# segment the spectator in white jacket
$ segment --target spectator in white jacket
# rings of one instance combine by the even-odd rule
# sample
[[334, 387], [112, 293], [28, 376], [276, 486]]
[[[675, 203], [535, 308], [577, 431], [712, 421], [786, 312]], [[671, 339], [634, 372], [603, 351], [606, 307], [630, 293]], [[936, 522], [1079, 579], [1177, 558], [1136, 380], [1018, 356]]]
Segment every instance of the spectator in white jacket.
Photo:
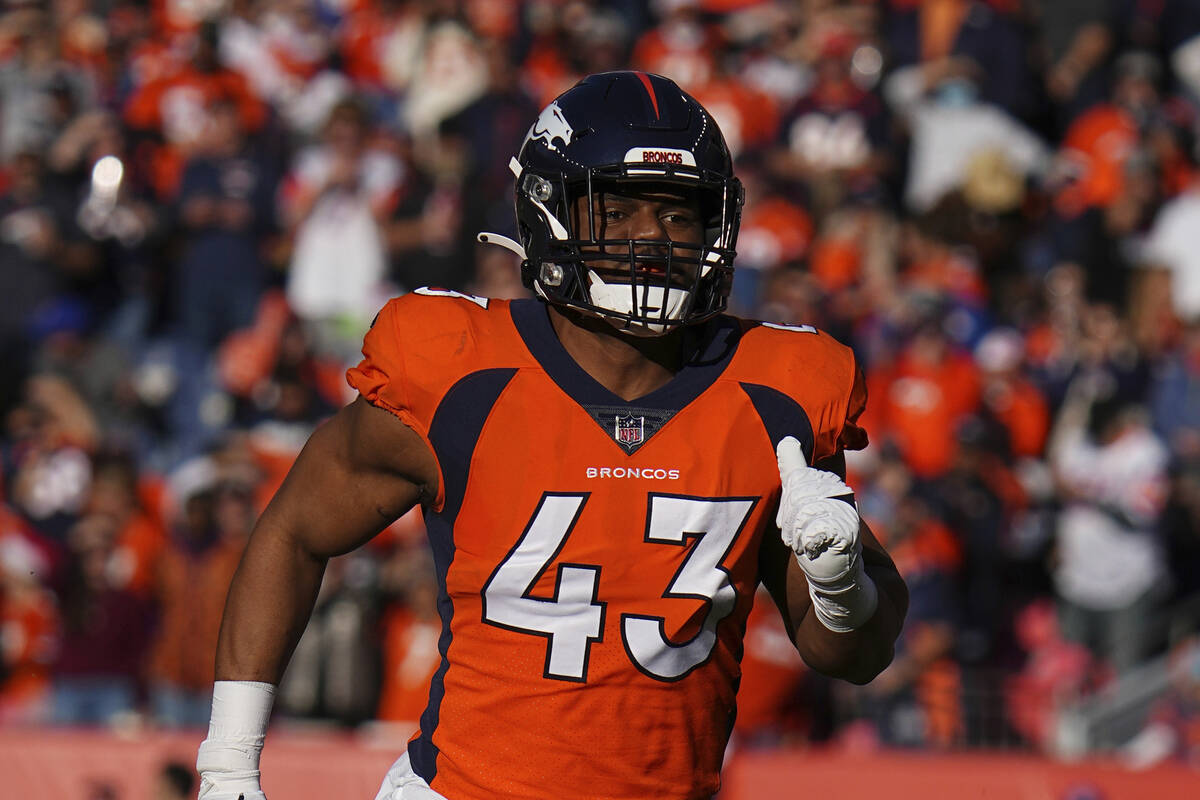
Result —
[[1168, 450], [1150, 427], [1143, 409], [1115, 390], [1115, 381], [1105, 373], [1083, 373], [1069, 388], [1051, 441], [1049, 455], [1063, 505], [1057, 524], [1057, 554], [1053, 577], [1059, 599], [1060, 624], [1065, 637], [1084, 644], [1121, 674], [1143, 661], [1158, 646], [1159, 633], [1150, 621], [1168, 592], [1168, 578], [1158, 524], [1167, 494]]

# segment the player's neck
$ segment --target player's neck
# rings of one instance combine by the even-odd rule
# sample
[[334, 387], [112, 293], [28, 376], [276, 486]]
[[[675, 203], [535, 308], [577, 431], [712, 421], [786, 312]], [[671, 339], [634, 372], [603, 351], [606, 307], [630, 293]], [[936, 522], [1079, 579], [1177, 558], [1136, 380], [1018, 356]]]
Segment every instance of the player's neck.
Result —
[[663, 336], [642, 338], [620, 333], [605, 321], [569, 310], [548, 306], [552, 325], [559, 340], [568, 353], [585, 372], [610, 391], [627, 401], [646, 395], [666, 384], [683, 366], [685, 345], [685, 331], [681, 330]]

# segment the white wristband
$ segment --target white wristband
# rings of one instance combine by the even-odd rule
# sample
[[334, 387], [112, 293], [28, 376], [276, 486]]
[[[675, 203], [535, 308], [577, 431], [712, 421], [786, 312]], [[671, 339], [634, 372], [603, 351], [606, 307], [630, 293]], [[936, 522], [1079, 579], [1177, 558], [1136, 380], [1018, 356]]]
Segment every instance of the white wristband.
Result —
[[821, 588], [813, 581], [809, 580], [809, 590], [814, 612], [821, 623], [831, 631], [843, 633], [855, 630], [868, 622], [874, 614], [878, 605], [878, 590], [873, 580], [866, 573], [860, 558], [857, 562], [853, 580], [834, 589]]
[[259, 791], [259, 761], [276, 689], [273, 684], [247, 681], [217, 681], [214, 685], [212, 710], [207, 738], [200, 746], [196, 765], [202, 779], [201, 799], [210, 787], [218, 791]]

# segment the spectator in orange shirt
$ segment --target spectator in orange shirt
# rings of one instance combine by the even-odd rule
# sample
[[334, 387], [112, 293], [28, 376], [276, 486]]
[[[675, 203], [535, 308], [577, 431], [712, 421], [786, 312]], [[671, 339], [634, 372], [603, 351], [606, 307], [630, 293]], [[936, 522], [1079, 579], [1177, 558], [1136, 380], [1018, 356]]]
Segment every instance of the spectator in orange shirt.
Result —
[[414, 569], [412, 549], [400, 546], [383, 571], [399, 584], [399, 602], [386, 612], [382, 623], [383, 637], [383, 671], [381, 693], [376, 717], [382, 721], [412, 723], [416, 723], [427, 704], [430, 681], [440, 662], [441, 657], [437, 647], [442, 628], [437, 611], [437, 589], [430, 572], [422, 568], [425, 560]]
[[878, 433], [879, 440], [891, 440], [915, 474], [921, 478], [932, 478], [941, 474], [950, 466], [955, 450], [955, 429], [964, 418], [978, 409], [980, 400], [980, 383], [977, 369], [970, 356], [954, 347], [942, 327], [940, 319], [930, 319], [920, 324], [904, 346], [894, 363], [873, 368], [868, 374], [868, 389], [872, 402], [864, 416], [864, 426]]
[[166, 545], [166, 535], [159, 520], [142, 506], [138, 493], [138, 477], [136, 464], [130, 455], [113, 453], [101, 455], [94, 459], [93, 478], [87, 505], [89, 512], [104, 514], [117, 521], [118, 530], [111, 569], [115, 581], [124, 588], [144, 596], [152, 594], [158, 564]]
[[630, 61], [635, 69], [671, 77], [686, 91], [692, 91], [708, 83], [714, 75], [724, 41], [718, 29], [705, 23], [697, 0], [667, 0], [659, 5], [662, 17], [658, 25], [644, 32], [634, 45]]
[[151, 708], [157, 721], [167, 726], [202, 726], [209, 715], [217, 636], [226, 593], [255, 519], [249, 489], [240, 485], [222, 483], [215, 464], [206, 457], [187, 463], [170, 477], [178, 509], [170, 543], [162, 557], [157, 586], [160, 623], [152, 648], [149, 671]]
[[1187, 188], [1194, 170], [1183, 141], [1191, 124], [1181, 119], [1195, 113], [1165, 99], [1161, 94], [1162, 66], [1153, 54], [1130, 51], [1116, 60], [1110, 101], [1093, 106], [1075, 120], [1065, 134], [1058, 156], [1052, 213], [1046, 222], [1058, 260], [1076, 262], [1086, 267], [1088, 296], [1121, 306], [1128, 300], [1131, 267], [1130, 253], [1154, 219], [1161, 201]]
[[44, 547], [15, 515], [0, 506], [0, 644], [0, 725], [43, 721], [48, 709], [51, 665], [59, 645], [60, 623], [55, 599], [43, 584], [52, 566]]
[[1037, 386], [1021, 374], [1024, 352], [1024, 343], [1019, 333], [1011, 329], [996, 329], [985, 335], [976, 348], [975, 357], [982, 379], [982, 403], [987, 412], [1004, 426], [1008, 434], [1009, 451], [1014, 458], [1037, 458], [1042, 454], [1049, 428], [1049, 412], [1046, 400]]
[[[921, 217], [902, 227], [901, 256], [903, 263], [902, 279], [907, 288], [932, 295], [959, 308], [938, 308], [935, 313], [946, 319], [954, 309], [973, 314], [983, 307], [988, 297], [976, 248], [972, 245], [970, 229], [966, 223], [971, 212], [956, 192], [943, 197], [936, 207]], [[962, 335], [958, 338], [965, 341], [970, 335]]]
[[126, 123], [133, 129], [162, 142], [153, 146], [153, 154], [150, 159], [155, 177], [153, 182], [161, 199], [171, 199], [178, 190], [185, 162], [202, 146], [207, 108], [214, 100], [223, 99], [232, 104], [245, 131], [258, 132], [266, 122], [268, 109], [257, 97], [243, 75], [223, 66], [218, 59], [218, 32], [214, 23], [205, 23], [195, 35], [190, 62], [138, 88], [128, 99], [124, 112]]
[[420, 14], [412, 5], [396, 0], [377, 0], [361, 3], [346, 12], [339, 29], [340, 49], [344, 72], [361, 91], [374, 92], [387, 90], [402, 91], [412, 69], [411, 62], [395, 57], [404, 51], [403, 42], [418, 37], [421, 26]]
[[1118, 60], [1111, 101], [1094, 106], [1074, 120], [1062, 139], [1057, 169], [1063, 182], [1055, 198], [1055, 208], [1063, 217], [1073, 218], [1091, 208], [1104, 208], [1120, 200], [1126, 189], [1126, 165], [1137, 153], [1142, 125], [1148, 125], [1161, 114], [1156, 86], [1160, 68], [1152, 56], [1144, 53], [1127, 53]]
[[[774, 143], [779, 125], [779, 110], [771, 96], [722, 71], [718, 71], [707, 83], [697, 87], [691, 94], [708, 109], [720, 126], [732, 156], [736, 161], [741, 154], [759, 151]], [[739, 175], [744, 175], [740, 164]]]

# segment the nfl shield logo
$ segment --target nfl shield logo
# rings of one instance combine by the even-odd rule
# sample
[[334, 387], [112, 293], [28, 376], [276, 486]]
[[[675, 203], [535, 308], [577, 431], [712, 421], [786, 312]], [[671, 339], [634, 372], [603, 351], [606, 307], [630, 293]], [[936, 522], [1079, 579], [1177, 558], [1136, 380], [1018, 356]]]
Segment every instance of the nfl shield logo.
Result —
[[644, 437], [644, 416], [617, 416], [614, 434], [617, 442], [623, 445], [629, 446], [642, 444]]

